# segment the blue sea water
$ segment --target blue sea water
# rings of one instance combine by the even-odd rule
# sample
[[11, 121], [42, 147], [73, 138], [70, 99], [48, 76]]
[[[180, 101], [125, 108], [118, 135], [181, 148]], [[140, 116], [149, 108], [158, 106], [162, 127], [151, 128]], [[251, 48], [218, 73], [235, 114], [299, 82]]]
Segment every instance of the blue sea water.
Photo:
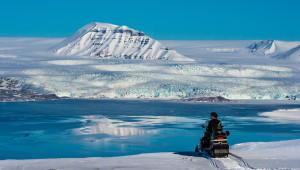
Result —
[[230, 131], [229, 142], [230, 145], [247, 142], [263, 142], [296, 139], [300, 139], [300, 126], [297, 124], [275, 122], [259, 115], [259, 113], [274, 111], [280, 109], [287, 109], [300, 108], [300, 105], [294, 104], [248, 104], [226, 103], [187, 103], [172, 101], [134, 100], [57, 100], [53, 101], [25, 102], [0, 102], [0, 159], [26, 159], [49, 158], [71, 158], [94, 157], [104, 157], [130, 155], [143, 153], [162, 152], [193, 151], [203, 134], [201, 126], [209, 117], [210, 112], [214, 111], [218, 113], [221, 118], [226, 115], [223, 122], [224, 129]]

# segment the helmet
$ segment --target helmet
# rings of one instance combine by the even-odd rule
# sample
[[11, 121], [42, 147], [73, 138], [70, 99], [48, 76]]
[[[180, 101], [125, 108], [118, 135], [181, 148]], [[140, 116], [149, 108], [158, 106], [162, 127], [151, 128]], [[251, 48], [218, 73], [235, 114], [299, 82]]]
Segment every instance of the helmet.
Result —
[[215, 112], [211, 112], [211, 116], [215, 117], [216, 119], [218, 116], [219, 115]]

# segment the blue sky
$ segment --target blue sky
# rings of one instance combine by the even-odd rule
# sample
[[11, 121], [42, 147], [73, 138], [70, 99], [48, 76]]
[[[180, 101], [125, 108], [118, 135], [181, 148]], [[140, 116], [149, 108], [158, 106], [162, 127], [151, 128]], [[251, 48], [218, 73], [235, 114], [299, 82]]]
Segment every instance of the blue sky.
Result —
[[0, 37], [66, 37], [71, 35], [85, 25], [91, 22], [101, 22], [110, 23], [118, 25], [126, 25], [136, 30], [143, 31], [149, 36], [155, 39], [164, 40], [233, 40], [256, 39], [268, 39], [289, 40], [291, 41], [300, 40], [300, 0], [204, 0], [149, 0], [145, 1], [141, 0], [81, 0], [10, 0], [1, 0], [0, 5]]

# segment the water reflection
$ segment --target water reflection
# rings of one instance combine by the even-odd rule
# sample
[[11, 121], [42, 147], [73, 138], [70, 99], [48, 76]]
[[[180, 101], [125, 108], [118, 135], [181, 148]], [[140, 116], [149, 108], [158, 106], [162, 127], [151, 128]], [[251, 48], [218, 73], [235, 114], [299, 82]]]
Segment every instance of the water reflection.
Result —
[[83, 118], [79, 121], [81, 121], [86, 125], [80, 128], [77, 128], [72, 131], [76, 133], [77, 134], [83, 135], [100, 134], [106, 134], [118, 136], [128, 136], [139, 135], [139, 136], [155, 132], [155, 130], [145, 130], [140, 128], [132, 127], [130, 127], [134, 125], [129, 122], [125, 122], [120, 120], [110, 119], [105, 117], [91, 116], [83, 116]]
[[[131, 116], [132, 119], [133, 118], [136, 118], [134, 119], [140, 121], [135, 123], [138, 125], [143, 126], [151, 126], [166, 125], [170, 125], [170, 124], [174, 125], [178, 128], [194, 128], [198, 126], [196, 125], [203, 124], [206, 120], [206, 119], [198, 117], [187, 117], [169, 116]], [[130, 116], [126, 116], [129, 117]]]
[[112, 119], [102, 116], [83, 116], [79, 121], [85, 126], [71, 130], [79, 135], [105, 134], [117, 136], [131, 136], [136, 135], [140, 136], [148, 134], [154, 134], [159, 133], [160, 129], [156, 129], [161, 126], [172, 125], [178, 128], [196, 128], [200, 124], [206, 121], [201, 118], [195, 118], [197, 117], [191, 118], [184, 117], [166, 116], [122, 116], [117, 119]]

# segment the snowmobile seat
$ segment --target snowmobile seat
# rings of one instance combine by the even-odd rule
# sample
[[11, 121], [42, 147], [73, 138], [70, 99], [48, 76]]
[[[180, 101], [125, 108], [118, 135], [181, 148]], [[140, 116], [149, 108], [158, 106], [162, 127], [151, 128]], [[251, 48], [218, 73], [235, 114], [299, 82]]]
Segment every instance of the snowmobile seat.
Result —
[[219, 134], [223, 133], [223, 126], [219, 126], [221, 125], [217, 126], [213, 129], [214, 134], [215, 133], [219, 133]]

